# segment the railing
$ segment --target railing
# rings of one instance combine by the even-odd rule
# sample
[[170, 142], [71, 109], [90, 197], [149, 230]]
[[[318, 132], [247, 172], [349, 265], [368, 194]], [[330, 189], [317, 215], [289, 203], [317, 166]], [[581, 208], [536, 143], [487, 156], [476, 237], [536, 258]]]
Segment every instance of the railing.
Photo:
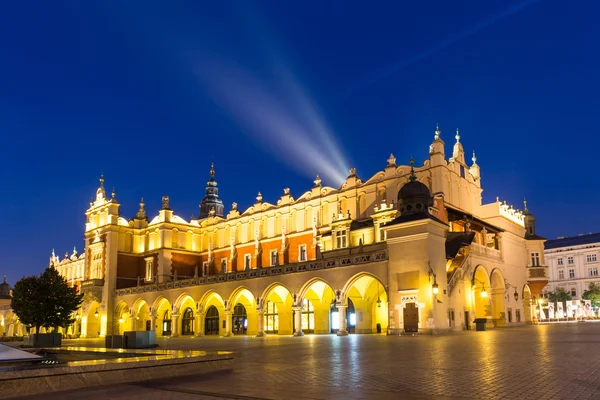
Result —
[[476, 243], [472, 243], [470, 246], [471, 252], [478, 255], [498, 260], [502, 260], [502, 256], [501, 251], [496, 249], [481, 245]]
[[82, 290], [84, 288], [85, 288], [97, 286], [103, 286], [104, 284], [104, 280], [102, 279], [89, 279], [91, 280], [86, 280], [81, 283]]
[[328, 259], [308, 261], [309, 262], [296, 263], [279, 266], [266, 267], [244, 271], [227, 273], [161, 283], [116, 290], [115, 292], [116, 296], [122, 296], [131, 294], [135, 294], [201, 285], [243, 280], [270, 276], [335, 268], [340, 267], [383, 261], [387, 260], [387, 249], [378, 251]]
[[535, 267], [527, 267], [528, 271], [528, 280], [548, 280], [548, 267], [546, 266], [537, 266]]

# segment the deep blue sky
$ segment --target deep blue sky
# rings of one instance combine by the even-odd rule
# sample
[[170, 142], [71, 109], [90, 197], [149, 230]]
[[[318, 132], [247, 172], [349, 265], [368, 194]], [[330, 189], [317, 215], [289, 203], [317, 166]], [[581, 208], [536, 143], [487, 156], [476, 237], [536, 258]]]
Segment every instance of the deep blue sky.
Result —
[[[460, 128], [466, 152], [476, 151], [482, 171], [485, 202], [501, 197], [521, 208], [524, 195], [538, 219], [538, 232], [550, 238], [599, 230], [597, 167], [600, 53], [598, 49], [600, 3], [591, 1], [478, 1], [376, 2], [328, 0], [294, 2], [282, 1], [111, 1], [22, 1], [5, 3], [0, 14], [0, 162], [2, 226], [0, 232], [1, 272], [6, 273], [11, 284], [24, 275], [41, 272], [53, 247], [59, 255], [83, 245], [84, 214], [103, 170], [108, 190], [115, 186], [124, 217], [134, 216], [140, 196], [144, 196], [150, 216], [158, 211], [161, 195], [168, 194], [175, 212], [185, 218], [198, 213], [211, 161], [215, 162], [221, 194], [228, 210], [234, 200], [245, 210], [261, 190], [266, 201], [275, 202], [287, 186], [296, 197], [310, 187], [316, 171], [314, 159], [326, 160], [319, 165], [353, 165], [364, 180], [385, 166], [390, 151], [405, 163], [412, 153], [419, 164], [425, 159], [437, 121], [450, 154], [455, 128]], [[326, 126], [346, 162], [332, 163], [334, 146], [317, 139], [317, 127]], [[291, 141], [290, 135], [314, 144], [312, 152]]]

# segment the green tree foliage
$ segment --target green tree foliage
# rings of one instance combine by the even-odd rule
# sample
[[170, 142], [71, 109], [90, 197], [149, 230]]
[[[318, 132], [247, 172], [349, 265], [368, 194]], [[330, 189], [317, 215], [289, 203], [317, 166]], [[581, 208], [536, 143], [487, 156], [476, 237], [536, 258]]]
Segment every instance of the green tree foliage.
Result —
[[39, 277], [33, 276], [24, 278], [17, 282], [13, 290], [13, 297], [11, 303], [11, 307], [22, 323], [36, 328], [38, 334], [40, 327], [51, 328], [65, 327], [74, 322], [73, 313], [80, 307], [84, 295], [78, 295], [76, 287], [69, 287], [65, 278], [61, 276], [54, 267], [48, 267]]
[[600, 287], [598, 284], [591, 282], [589, 286], [588, 290], [583, 293], [582, 298], [588, 300], [592, 300], [592, 307], [597, 308], [595, 307], [600, 307]]
[[558, 288], [553, 292], [548, 293], [548, 298], [550, 302], [562, 302], [572, 300], [572, 297], [570, 293], [566, 291], [562, 288]]

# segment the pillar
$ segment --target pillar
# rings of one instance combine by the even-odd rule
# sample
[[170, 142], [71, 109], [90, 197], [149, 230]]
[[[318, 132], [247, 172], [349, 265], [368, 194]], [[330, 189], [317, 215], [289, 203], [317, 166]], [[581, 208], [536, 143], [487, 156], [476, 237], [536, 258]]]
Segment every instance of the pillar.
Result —
[[232, 332], [231, 334], [232, 318], [232, 312], [230, 311], [225, 311], [225, 335], [223, 336], [228, 337], [233, 336]]
[[136, 331], [136, 319], [135, 317], [131, 317], [130, 319], [131, 321], [130, 326], [130, 330], [132, 331]]
[[347, 336], [348, 334], [346, 322], [346, 312], [347, 306], [345, 305], [337, 305], [338, 312], [339, 316], [339, 328], [337, 332], [337, 336]]
[[257, 332], [256, 337], [264, 337], [264, 311], [262, 310], [257, 310], [257, 322], [258, 328]]
[[205, 333], [204, 330], [205, 313], [197, 313], [196, 316], [196, 331], [195, 336], [199, 337], [200, 336], [204, 336]]
[[179, 334], [178, 319], [179, 315], [175, 313], [172, 314], [171, 331], [171, 337], [175, 337], [179, 336]]
[[156, 316], [154, 314], [150, 314], [150, 319], [151, 323], [150, 325], [152, 330], [156, 331], [156, 325], [155, 327], [156, 321]]
[[293, 308], [295, 323], [295, 330], [293, 334], [295, 336], [304, 336], [304, 334], [302, 330], [302, 308], [300, 307], [296, 307], [294, 308]]

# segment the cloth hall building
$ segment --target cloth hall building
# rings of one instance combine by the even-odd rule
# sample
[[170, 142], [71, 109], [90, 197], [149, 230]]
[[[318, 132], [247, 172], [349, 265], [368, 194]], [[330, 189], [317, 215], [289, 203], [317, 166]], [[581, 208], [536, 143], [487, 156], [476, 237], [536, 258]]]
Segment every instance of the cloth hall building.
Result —
[[201, 335], [281, 335], [371, 333], [436, 332], [471, 329], [475, 318], [485, 318], [489, 327], [523, 324], [532, 320], [531, 301], [547, 283], [547, 269], [544, 265], [544, 238], [535, 234], [535, 219], [526, 208], [521, 212], [499, 200], [483, 205], [480, 169], [474, 154], [469, 165], [457, 130], [451, 156], [446, 158], [444, 143], [437, 128], [426, 160], [420, 165], [398, 165], [392, 154], [384, 168], [363, 182], [353, 168], [340, 188], [323, 186], [318, 176], [312, 188], [295, 199], [287, 188], [275, 203], [265, 202], [259, 192], [253, 205], [240, 211], [235, 203], [226, 213], [219, 194], [213, 166], [197, 219], [186, 220], [176, 215], [166, 195], [157, 216], [147, 217], [143, 200], [137, 213], [129, 220], [121, 216], [115, 194], [107, 195], [102, 177], [95, 197], [86, 213], [85, 250], [61, 259], [53, 254], [49, 262], [86, 296], [70, 333], [83, 337], [94, 337], [134, 330], [155, 330], [158, 336]]

